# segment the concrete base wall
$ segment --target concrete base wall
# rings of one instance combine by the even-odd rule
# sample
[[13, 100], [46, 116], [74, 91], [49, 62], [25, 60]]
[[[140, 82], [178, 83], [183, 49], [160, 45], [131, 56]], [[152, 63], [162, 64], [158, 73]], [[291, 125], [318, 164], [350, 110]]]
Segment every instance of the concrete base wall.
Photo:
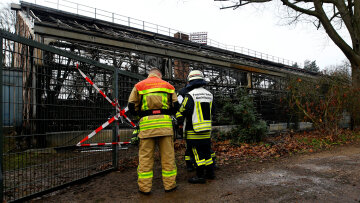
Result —
[[[47, 133], [46, 138], [47, 146], [49, 147], [70, 146], [75, 145], [81, 140], [87, 136], [91, 132], [87, 131], [74, 131], [70, 132], [63, 132]], [[112, 142], [112, 130], [111, 129], [107, 130], [103, 130], [97, 134], [84, 143], [97, 143]], [[296, 124], [291, 122], [289, 127], [287, 123], [277, 123], [275, 124], [268, 124], [268, 132], [269, 134], [288, 130], [288, 127], [293, 128]], [[132, 136], [133, 129], [119, 129], [119, 135], [120, 141], [129, 141]], [[299, 122], [299, 130], [309, 130], [313, 129], [312, 123], [308, 122]], [[350, 126], [350, 115], [344, 115], [344, 117], [340, 123], [340, 127], [346, 128]], [[224, 126], [213, 126], [213, 129], [220, 130], [218, 131], [226, 132], [230, 131], [235, 125], [228, 125]]]
[[[287, 123], [278, 123], [276, 124], [269, 124], [268, 129], [269, 132], [272, 133], [270, 132], [284, 131], [288, 129], [289, 128], [293, 128], [295, 127], [295, 123], [289, 123], [289, 127]], [[309, 122], [299, 122], [299, 130], [309, 130], [313, 128], [313, 124]]]
[[[48, 147], [70, 146], [75, 145], [89, 134], [92, 131], [71, 131], [67, 132], [61, 132], [47, 133], [46, 136], [46, 142]], [[112, 135], [113, 131], [111, 129], [107, 130], [103, 130], [85, 142], [83, 143], [99, 143], [112, 142]], [[129, 141], [132, 135], [133, 129], [119, 129], [119, 133], [120, 141]]]

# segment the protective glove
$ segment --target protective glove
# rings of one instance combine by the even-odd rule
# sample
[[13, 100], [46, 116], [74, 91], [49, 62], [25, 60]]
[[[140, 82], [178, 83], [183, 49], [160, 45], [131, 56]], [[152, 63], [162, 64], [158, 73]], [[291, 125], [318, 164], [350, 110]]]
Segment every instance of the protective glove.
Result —
[[130, 143], [131, 141], [131, 145], [137, 146], [138, 145], [140, 140], [139, 141], [139, 137], [135, 136], [137, 137], [132, 137]]
[[139, 129], [135, 129], [133, 132], [132, 136], [130, 140], [130, 142], [132, 145], [136, 145], [137, 146], [139, 144], [140, 140], [138, 136], [139, 132]]

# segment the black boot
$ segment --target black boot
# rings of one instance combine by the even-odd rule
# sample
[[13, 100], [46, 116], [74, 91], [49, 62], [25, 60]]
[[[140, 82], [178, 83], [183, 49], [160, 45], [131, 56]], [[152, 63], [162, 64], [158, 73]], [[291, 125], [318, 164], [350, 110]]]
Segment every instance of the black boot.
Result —
[[214, 164], [212, 164], [210, 165], [205, 167], [205, 178], [207, 179], [211, 179], [211, 180], [215, 179], [214, 166]]
[[193, 177], [189, 179], [188, 180], [189, 183], [196, 184], [205, 184], [206, 183], [206, 179], [204, 178], [200, 178], [196, 176], [194, 177]]
[[204, 175], [204, 166], [199, 166], [201, 167], [197, 167], [196, 170], [196, 175], [198, 175], [189, 179], [188, 180], [189, 183], [196, 184], [202, 184], [206, 183], [206, 179], [204, 177], [205, 173]]

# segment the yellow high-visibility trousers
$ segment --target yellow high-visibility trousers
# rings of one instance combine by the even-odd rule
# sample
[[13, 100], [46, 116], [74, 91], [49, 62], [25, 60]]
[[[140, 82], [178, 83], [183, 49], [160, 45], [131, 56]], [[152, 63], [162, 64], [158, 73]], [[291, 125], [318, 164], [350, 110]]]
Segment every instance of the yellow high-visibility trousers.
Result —
[[143, 192], [150, 192], [152, 187], [153, 171], [154, 158], [154, 154], [156, 143], [159, 145], [159, 149], [161, 158], [162, 174], [164, 189], [167, 190], [173, 189], [176, 185], [176, 180], [177, 170], [175, 162], [174, 144], [172, 136], [161, 136], [157, 137], [147, 138], [140, 139], [139, 150], [138, 180], [139, 190]]

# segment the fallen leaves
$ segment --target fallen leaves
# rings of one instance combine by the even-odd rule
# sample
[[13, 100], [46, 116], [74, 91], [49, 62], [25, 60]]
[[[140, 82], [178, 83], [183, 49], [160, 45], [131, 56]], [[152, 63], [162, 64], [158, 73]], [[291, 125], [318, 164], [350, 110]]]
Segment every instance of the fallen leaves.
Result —
[[316, 131], [297, 133], [290, 132], [274, 137], [267, 138], [264, 142], [251, 144], [247, 143], [244, 143], [239, 146], [231, 145], [229, 141], [215, 142], [213, 144], [213, 149], [216, 153], [219, 164], [227, 164], [228, 161], [236, 159], [245, 161], [248, 160], [257, 160], [261, 161], [281, 157], [281, 156], [307, 152], [312, 153], [320, 149], [329, 148], [335, 145], [346, 144], [360, 140], [359, 132], [355, 133], [348, 130], [344, 130], [337, 135], [326, 135], [324, 132]]

